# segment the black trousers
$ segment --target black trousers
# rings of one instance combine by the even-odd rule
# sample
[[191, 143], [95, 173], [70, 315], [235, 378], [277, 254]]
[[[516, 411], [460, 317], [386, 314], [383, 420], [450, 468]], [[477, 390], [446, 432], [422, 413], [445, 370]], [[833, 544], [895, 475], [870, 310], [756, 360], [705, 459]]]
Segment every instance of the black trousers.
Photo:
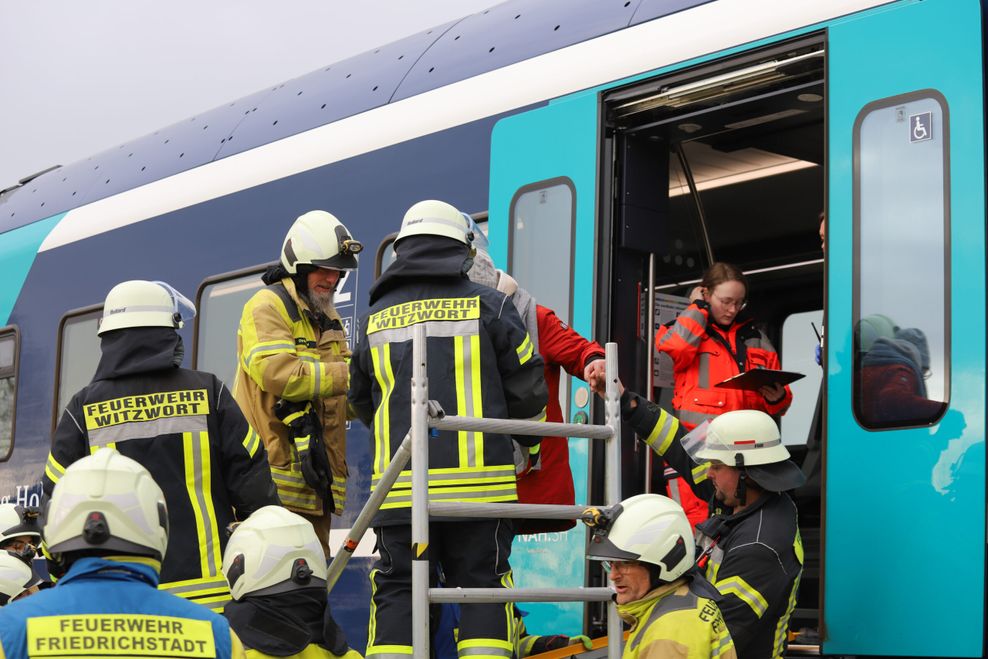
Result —
[[[438, 580], [438, 566], [442, 569], [447, 587], [512, 587], [509, 559], [514, 530], [511, 519], [431, 523], [429, 531], [430, 586], [435, 587]], [[375, 529], [380, 557], [370, 573], [372, 588], [367, 654], [367, 659], [407, 659], [412, 643], [412, 575], [411, 525], [379, 527]], [[460, 655], [510, 658], [513, 650], [513, 605], [509, 603], [495, 604], [471, 604], [462, 606], [457, 646]], [[434, 605], [430, 613], [433, 630], [438, 616]]]

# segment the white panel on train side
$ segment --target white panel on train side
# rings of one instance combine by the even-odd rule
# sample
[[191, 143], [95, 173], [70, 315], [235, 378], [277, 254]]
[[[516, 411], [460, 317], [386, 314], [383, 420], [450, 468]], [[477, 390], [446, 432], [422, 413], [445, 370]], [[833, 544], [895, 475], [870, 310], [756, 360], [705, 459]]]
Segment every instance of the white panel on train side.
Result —
[[891, 2], [879, 0], [719, 0], [554, 51], [371, 110], [102, 199], [68, 212], [42, 243], [41, 252], [215, 198], [497, 114], [804, 27]]

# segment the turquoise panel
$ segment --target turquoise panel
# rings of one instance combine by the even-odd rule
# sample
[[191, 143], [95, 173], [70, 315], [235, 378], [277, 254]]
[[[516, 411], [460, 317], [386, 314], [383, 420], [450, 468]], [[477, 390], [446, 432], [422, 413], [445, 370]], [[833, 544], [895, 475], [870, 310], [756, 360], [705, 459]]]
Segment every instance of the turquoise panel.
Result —
[[65, 212], [44, 220], [3, 233], [0, 240], [0, 261], [3, 265], [3, 276], [0, 280], [0, 326], [9, 324], [11, 313], [19, 295], [24, 282], [37, 254], [38, 249], [51, 230], [65, 216]]
[[[899, 3], [829, 25], [829, 233], [828, 380], [823, 621], [825, 626], [824, 651], [829, 654], [981, 657], [984, 629], [985, 507], [985, 229], [982, 41], [980, 4], [972, 0], [931, 0]], [[942, 421], [933, 427], [867, 432], [854, 419], [852, 405], [853, 127], [858, 115], [869, 102], [925, 89], [942, 93], [949, 109], [949, 150], [951, 238], [950, 344], [951, 348], [950, 407]]]
[[[595, 235], [598, 99], [596, 94], [590, 93], [569, 98], [562, 102], [503, 119], [495, 127], [492, 137], [489, 231], [492, 256], [500, 268], [507, 264], [509, 227], [507, 221], [511, 200], [520, 187], [544, 180], [567, 176], [574, 184], [576, 216], [573, 283], [574, 287], [572, 327], [587, 338], [593, 335], [594, 239]], [[520, 538], [514, 543], [511, 561], [517, 587], [576, 587], [584, 585], [585, 528], [581, 524], [565, 533], [552, 533], [530, 539]], [[533, 633], [578, 633], [583, 623], [583, 606], [579, 604], [523, 604], [519, 607], [529, 612], [525, 626]], [[570, 461], [575, 483], [577, 503], [587, 503], [588, 439], [570, 442]], [[546, 250], [567, 249], [566, 245], [545, 245]]]

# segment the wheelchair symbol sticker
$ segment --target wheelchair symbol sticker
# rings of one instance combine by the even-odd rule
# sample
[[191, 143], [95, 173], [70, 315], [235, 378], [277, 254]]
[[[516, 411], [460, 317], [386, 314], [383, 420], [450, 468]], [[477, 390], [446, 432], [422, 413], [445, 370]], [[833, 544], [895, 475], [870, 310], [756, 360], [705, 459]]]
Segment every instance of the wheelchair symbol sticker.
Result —
[[926, 112], [909, 116], [910, 142], [918, 142], [932, 139], [932, 112]]

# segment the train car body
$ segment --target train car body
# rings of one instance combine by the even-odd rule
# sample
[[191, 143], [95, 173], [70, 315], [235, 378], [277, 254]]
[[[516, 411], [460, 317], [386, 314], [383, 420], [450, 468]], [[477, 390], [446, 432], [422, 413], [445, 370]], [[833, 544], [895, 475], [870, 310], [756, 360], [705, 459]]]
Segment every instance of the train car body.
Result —
[[[0, 193], [0, 441], [0, 495], [34, 504], [54, 425], [68, 398], [91, 378], [99, 353], [95, 329], [104, 295], [117, 282], [132, 278], [165, 280], [197, 299], [197, 324], [183, 330], [190, 364], [233, 382], [238, 314], [295, 216], [317, 207], [332, 211], [370, 248], [338, 293], [338, 306], [351, 332], [365, 310], [376, 267], [409, 204], [437, 197], [479, 217], [486, 213], [494, 260], [584, 336], [619, 342], [624, 383], [668, 402], [669, 387], [655, 378], [650, 338], [669, 294], [684, 296], [710, 260], [737, 262], [751, 279], [749, 306], [780, 350], [784, 368], [808, 373], [782, 423], [784, 440], [812, 478], [798, 494], [807, 558], [796, 626], [818, 629], [825, 655], [979, 657], [985, 653], [985, 413], [986, 409], [984, 7], [974, 0], [761, 0], [513, 0], [323, 69], [69, 166], [47, 172]], [[871, 409], [867, 325], [879, 314], [926, 337], [918, 400], [890, 412]], [[584, 531], [518, 538], [512, 556], [518, 585], [580, 585], [602, 581], [583, 561]], [[365, 644], [373, 540], [367, 540], [333, 593], [334, 608], [356, 647]], [[371, 468], [368, 430], [355, 422], [348, 435], [351, 501], [336, 527], [348, 529], [367, 496]], [[526, 623], [534, 632], [567, 633], [600, 626], [602, 609], [570, 605], [538, 605]], [[662, 487], [662, 467], [626, 437], [622, 468], [624, 496]], [[575, 440], [570, 449], [578, 502], [594, 502], [602, 490], [599, 450]], [[600, 417], [584, 385], [575, 379], [563, 387], [563, 411], [577, 421]], [[813, 362], [814, 327], [824, 336], [822, 367]], [[816, 231], [826, 210], [826, 251], [822, 253]]]

